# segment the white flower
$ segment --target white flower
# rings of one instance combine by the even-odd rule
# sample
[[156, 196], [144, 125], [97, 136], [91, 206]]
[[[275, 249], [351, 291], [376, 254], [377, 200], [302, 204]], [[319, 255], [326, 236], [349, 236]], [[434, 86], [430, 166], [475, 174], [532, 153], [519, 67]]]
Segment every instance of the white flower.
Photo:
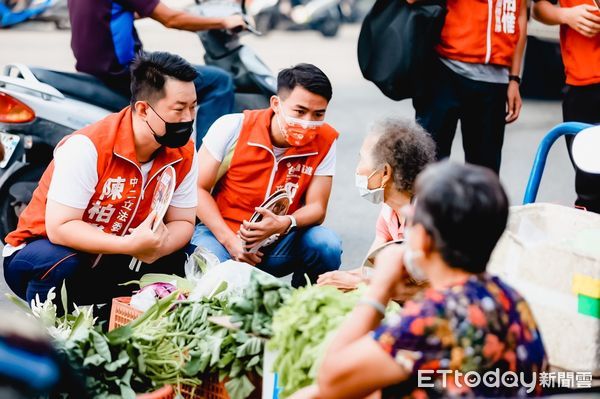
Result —
[[38, 293], [35, 297], [31, 302], [31, 307], [33, 315], [40, 320], [42, 324], [47, 327], [55, 326], [56, 322], [57, 309], [53, 302], [56, 297], [54, 291], [54, 287], [48, 292], [46, 300], [42, 303]]
[[47, 328], [47, 330], [51, 337], [55, 338], [53, 339], [64, 341], [68, 339], [71, 333], [71, 329], [67, 326], [61, 326], [57, 327], [51, 326]]

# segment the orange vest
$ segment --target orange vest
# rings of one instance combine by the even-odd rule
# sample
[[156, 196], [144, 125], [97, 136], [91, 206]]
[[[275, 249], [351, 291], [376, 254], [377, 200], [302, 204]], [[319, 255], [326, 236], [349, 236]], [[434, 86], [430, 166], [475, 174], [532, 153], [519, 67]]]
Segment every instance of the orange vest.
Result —
[[[561, 25], [560, 30], [560, 40], [562, 57], [565, 68], [566, 78], [566, 83], [575, 86], [582, 86], [600, 83], [600, 37], [596, 36], [592, 38], [588, 38], [582, 35], [567, 25]], [[581, 0], [560, 0], [561, 7], [572, 7], [584, 4], [593, 5], [593, 2]]]
[[435, 50], [444, 58], [470, 63], [491, 64], [510, 67], [512, 63], [513, 57], [520, 35], [519, 23], [518, 23], [522, 0], [447, 0], [447, 13], [440, 40]]
[[[131, 109], [128, 107], [120, 112], [107, 117], [74, 133], [84, 135], [90, 138], [98, 154], [98, 181], [95, 192], [83, 214], [82, 220], [95, 226], [110, 234], [123, 235], [131, 228], [137, 227], [150, 213], [152, 198], [157, 181], [156, 177], [169, 165], [173, 166], [176, 172], [176, 188], [180, 184], [191, 169], [195, 148], [191, 139], [184, 147], [173, 149], [164, 147], [158, 151], [148, 176], [148, 181], [143, 184], [141, 170], [135, 152]], [[20, 216], [17, 228], [6, 237], [6, 242], [15, 247], [41, 237], [47, 237], [45, 218], [47, 195], [54, 169], [53, 160], [44, 173], [30, 203]], [[60, 146], [67, 138], [61, 140]]]
[[243, 220], [248, 220], [254, 212], [255, 207], [259, 206], [275, 191], [284, 188], [292, 197], [289, 215], [303, 205], [305, 193], [317, 168], [339, 135], [331, 126], [325, 124], [313, 141], [303, 147], [290, 147], [278, 162], [276, 161], [270, 136], [270, 129], [273, 113], [271, 109], [244, 111], [244, 119], [228, 172], [219, 180], [212, 193], [222, 216], [231, 230], [237, 233]]

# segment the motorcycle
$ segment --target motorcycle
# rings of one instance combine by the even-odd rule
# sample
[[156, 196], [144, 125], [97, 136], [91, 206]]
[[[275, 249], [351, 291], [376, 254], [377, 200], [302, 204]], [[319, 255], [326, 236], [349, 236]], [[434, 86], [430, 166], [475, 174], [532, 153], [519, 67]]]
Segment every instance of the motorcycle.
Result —
[[5, 28], [13, 26], [29, 20], [52, 22], [57, 29], [69, 29], [70, 25], [67, 0], [0, 0], [0, 28]]
[[238, 4], [231, 1], [210, 0], [206, 1], [196, 1], [196, 5], [191, 7], [188, 11], [195, 15], [213, 18], [230, 16], [241, 13], [246, 23], [246, 29], [234, 31], [226, 30], [219, 30], [199, 31], [198, 35], [205, 50], [204, 60], [206, 65], [216, 66], [232, 74], [236, 90], [235, 96], [236, 104], [236, 112], [240, 112], [246, 109], [257, 109], [269, 107], [270, 97], [276, 94], [277, 82], [275, 77], [270, 69], [251, 48], [240, 42], [240, 35], [246, 32], [259, 36], [263, 34], [254, 27], [248, 16], [245, 0]]
[[[0, 141], [5, 149], [4, 159], [0, 164], [0, 235], [2, 239], [16, 228], [19, 215], [29, 202], [41, 176], [52, 159], [54, 149], [63, 137], [127, 106], [129, 99], [105, 86], [99, 79], [87, 74], [62, 72], [16, 64], [12, 64], [5, 67], [0, 77]], [[276, 94], [276, 79], [270, 70], [253, 50], [240, 42], [241, 31], [233, 32], [217, 30], [198, 33], [206, 51], [205, 63], [222, 68], [233, 75], [236, 88], [235, 98], [236, 102], [235, 111], [268, 107], [271, 96]], [[195, 6], [192, 11], [198, 15], [215, 17], [241, 13], [245, 15], [244, 1], [241, 6], [229, 5], [225, 2], [210, 0]], [[248, 25], [248, 32], [259, 34], [252, 26]]]
[[300, 30], [309, 29], [319, 31], [324, 37], [335, 37], [345, 17], [343, 5], [345, 0], [253, 0], [249, 8], [249, 13], [255, 19], [257, 27], [263, 32], [267, 32], [274, 29]]

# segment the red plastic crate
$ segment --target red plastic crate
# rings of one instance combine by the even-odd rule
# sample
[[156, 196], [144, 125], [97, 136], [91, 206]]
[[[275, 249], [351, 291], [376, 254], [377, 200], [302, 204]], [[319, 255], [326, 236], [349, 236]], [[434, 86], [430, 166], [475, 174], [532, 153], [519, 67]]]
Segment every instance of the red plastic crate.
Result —
[[[217, 375], [210, 375], [203, 379], [202, 385], [194, 387], [189, 385], [181, 385], [180, 390], [182, 396], [186, 399], [230, 399], [225, 386], [224, 382], [219, 382]], [[141, 315], [143, 312], [130, 306], [131, 297], [118, 297], [112, 299], [112, 304], [109, 323], [109, 331], [127, 324]], [[174, 395], [172, 388], [170, 396], [138, 396], [138, 398], [151, 399], [171, 399]]]

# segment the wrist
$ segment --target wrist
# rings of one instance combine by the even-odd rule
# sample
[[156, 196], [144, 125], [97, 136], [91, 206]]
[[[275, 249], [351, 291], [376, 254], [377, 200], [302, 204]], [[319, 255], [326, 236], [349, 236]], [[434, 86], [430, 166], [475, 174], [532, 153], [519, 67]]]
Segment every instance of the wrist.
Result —
[[509, 74], [509, 84], [513, 83], [514, 84], [520, 85], [521, 83], [521, 77], [517, 74]]
[[557, 13], [557, 16], [559, 24], [564, 25], [569, 25], [569, 14], [570, 8], [566, 8], [560, 7], [556, 9]]
[[391, 298], [390, 290], [386, 288], [382, 287], [378, 287], [371, 284], [368, 289], [364, 296], [364, 297], [381, 303], [386, 307]]
[[229, 230], [229, 232], [223, 236], [217, 238], [220, 243], [228, 250], [232, 247], [233, 247], [235, 242], [240, 239], [238, 236]]
[[290, 218], [286, 216], [281, 216], [280, 219], [282, 227], [282, 229], [279, 233], [283, 234], [287, 233], [290, 228], [292, 224], [292, 222]]
[[386, 313], [386, 304], [383, 303], [379, 301], [368, 296], [364, 296], [359, 300], [357, 304], [360, 305], [364, 305], [368, 306], [377, 312], [381, 317], [385, 317]]
[[290, 215], [285, 215], [280, 217], [282, 228], [283, 229], [279, 232], [282, 234], [286, 234], [290, 232], [295, 226], [296, 228], [296, 221], [294, 217]]

